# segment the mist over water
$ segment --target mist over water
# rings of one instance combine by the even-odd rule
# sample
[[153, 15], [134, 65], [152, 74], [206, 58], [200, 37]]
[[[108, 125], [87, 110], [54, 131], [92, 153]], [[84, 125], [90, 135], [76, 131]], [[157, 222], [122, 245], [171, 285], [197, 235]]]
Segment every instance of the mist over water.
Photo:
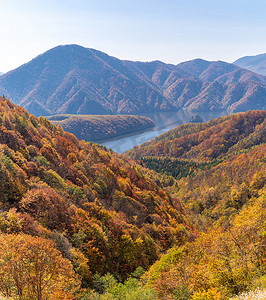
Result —
[[[126, 136], [122, 136], [111, 139], [97, 142], [107, 147], [118, 153], [123, 153], [128, 150], [134, 147], [143, 143], [151, 140], [157, 136], [178, 126], [186, 123], [190, 122], [192, 116], [197, 114], [188, 112], [181, 110], [180, 111], [170, 112], [146, 113], [140, 115], [146, 116], [152, 119], [155, 123], [155, 127], [138, 133], [132, 134]], [[196, 113], [205, 121], [225, 115], [227, 113], [215, 112], [201, 112], [203, 113]]]

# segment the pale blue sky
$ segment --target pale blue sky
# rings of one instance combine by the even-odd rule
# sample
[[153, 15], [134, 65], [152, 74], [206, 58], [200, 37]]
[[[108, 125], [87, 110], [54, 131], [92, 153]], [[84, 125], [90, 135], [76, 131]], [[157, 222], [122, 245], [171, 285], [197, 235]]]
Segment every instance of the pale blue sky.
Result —
[[5, 72], [15, 68], [51, 48], [63, 44], [78, 44], [82, 46], [103, 51], [110, 55], [123, 59], [149, 61], [156, 59], [175, 64], [198, 57], [209, 60], [222, 60], [231, 62], [240, 57], [247, 55], [254, 55], [266, 52], [266, 0], [175, 0], [52, 0], [0, 0], [0, 36], [1, 40], [0, 53], [0, 71]]

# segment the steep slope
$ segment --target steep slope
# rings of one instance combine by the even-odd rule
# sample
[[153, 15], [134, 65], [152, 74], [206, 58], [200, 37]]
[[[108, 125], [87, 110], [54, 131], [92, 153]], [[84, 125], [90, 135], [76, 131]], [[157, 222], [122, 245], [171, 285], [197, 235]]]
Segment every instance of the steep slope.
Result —
[[266, 83], [266, 78], [263, 76], [239, 67], [233, 64], [228, 63], [221, 61], [208, 62], [201, 59], [197, 59], [190, 61], [181, 63], [176, 66], [177, 68], [187, 72], [191, 75], [196, 77], [204, 81], [212, 82], [217, 81], [220, 83], [227, 84], [250, 81], [254, 81], [262, 83]]
[[120, 61], [101, 52], [92, 49], [88, 49], [75, 45], [68, 45], [54, 48], [41, 55], [24, 65], [15, 70], [8, 73], [1, 78], [0, 87], [1, 92], [12, 99], [16, 103], [35, 113], [35, 115], [47, 115], [53, 113], [70, 113], [97, 114], [116, 113], [127, 113], [143, 111], [155, 111], [169, 109], [172, 107], [155, 87], [146, 82], [129, 69]]
[[172, 176], [178, 180], [173, 189], [173, 193], [183, 203], [198, 222], [205, 223], [207, 218], [209, 222], [221, 220], [224, 216], [228, 217], [247, 202], [249, 198], [247, 191], [255, 177], [261, 187], [265, 184], [264, 174], [265, 170], [266, 136], [266, 111], [249, 111], [248, 112], [215, 119], [204, 123], [182, 125], [148, 142], [134, 148], [126, 153], [132, 158], [139, 159], [144, 166], [168, 176]]
[[[266, 172], [266, 111], [248, 111], [248, 112], [215, 119], [205, 123], [182, 125], [128, 152], [130, 156], [141, 160], [142, 164], [151, 169], [150, 173], [155, 180], [163, 181], [170, 194], [179, 199], [186, 208], [191, 218], [203, 232], [195, 241], [186, 243], [184, 246], [172, 248], [155, 263], [146, 274], [147, 287], [155, 289], [160, 299], [173, 299], [177, 295], [182, 295], [182, 299], [228, 299], [233, 296], [248, 290], [254, 290], [263, 286], [266, 265], [265, 242]], [[160, 176], [152, 170], [160, 172]]]
[[[196, 124], [185, 124], [140, 147], [142, 157], [146, 146], [150, 153], [156, 153], [151, 159], [170, 159], [173, 165], [185, 165], [184, 171], [192, 171], [191, 175], [183, 174], [178, 181], [169, 176], [145, 169], [127, 157], [116, 154], [92, 143], [80, 142], [71, 134], [65, 132], [42, 117], [36, 118], [20, 107], [14, 105], [5, 98], [0, 98], [0, 222], [1, 244], [7, 246], [7, 240], [24, 241], [31, 235], [35, 247], [19, 249], [34, 255], [36, 244], [43, 242], [60, 250], [64, 258], [69, 260], [80, 277], [84, 288], [92, 286], [102, 293], [104, 285], [110, 286], [105, 296], [110, 298], [110, 292], [123, 299], [130, 287], [138, 291], [139, 299], [227, 299], [234, 295], [263, 285], [265, 281], [266, 256], [265, 251], [265, 195], [266, 111], [251, 111]], [[139, 265], [147, 269], [152, 265], [141, 283], [156, 291], [157, 295], [143, 297], [145, 290], [140, 290], [134, 276], [139, 273], [139, 269], [132, 273]], [[1, 259], [10, 254], [12, 258], [11, 272], [20, 244], [13, 243], [8, 254], [1, 248]], [[125, 285], [117, 284], [107, 272], [114, 274], [115, 278], [121, 281], [132, 275]], [[85, 295], [83, 289], [80, 298], [99, 298], [94, 291]], [[161, 183], [167, 186], [168, 192], [163, 191]], [[4, 277], [4, 283], [9, 283], [9, 278]], [[197, 231], [191, 219], [197, 224]], [[163, 169], [162, 173], [172, 172]]]
[[193, 238], [194, 229], [178, 200], [170, 197], [154, 182], [143, 174], [143, 168], [131, 160], [106, 150], [102, 147], [95, 144], [78, 141], [74, 135], [65, 132], [42, 117], [36, 118], [20, 107], [13, 105], [9, 100], [0, 98], [0, 190], [1, 196], [0, 233], [24, 233], [53, 240], [65, 258], [70, 259], [76, 271], [80, 274], [85, 285], [92, 284], [92, 276], [97, 272], [101, 274], [111, 272], [119, 278], [124, 279], [139, 266], [146, 268], [157, 259], [161, 252], [176, 244], [182, 244], [188, 239]]
[[[242, 198], [249, 192], [249, 200], [240, 212], [227, 218], [226, 223], [213, 228], [207, 233], [203, 234], [195, 242], [186, 244], [185, 247], [173, 248], [151, 267], [145, 278], [148, 286], [154, 288], [158, 293], [159, 298], [164, 299], [174, 299], [174, 295], [182, 295], [182, 299], [189, 299], [193, 295], [192, 299], [257, 299], [264, 299], [263, 294], [258, 292], [259, 289], [264, 289], [265, 272], [264, 274], [266, 254], [264, 249], [265, 237], [265, 218], [266, 192], [265, 188], [258, 188], [258, 183], [255, 178], [248, 191], [243, 189], [241, 194], [232, 195], [232, 202]], [[245, 296], [235, 298], [234, 296], [248, 291], [257, 291]]]
[[265, 109], [266, 89], [266, 78], [262, 76], [228, 63], [220, 61], [214, 62], [210, 62], [199, 59], [194, 60], [182, 63], [176, 66], [167, 64], [157, 61], [148, 63], [134, 62], [125, 62], [134, 72], [148, 80], [160, 88], [163, 94], [176, 108], [180, 109], [184, 108], [190, 111], [198, 112], [203, 111], [226, 111], [230, 113], [252, 109]]
[[160, 61], [146, 62], [139, 62], [125, 61], [124, 63], [140, 76], [153, 83], [154, 85], [162, 90], [166, 89], [177, 80], [183, 78], [190, 78], [191, 76], [184, 70], [178, 70], [175, 66], [170, 64], [166, 64]]
[[243, 57], [235, 61], [234, 64], [240, 67], [244, 68], [262, 75], [266, 76], [266, 53], [264, 54], [262, 54], [254, 56], [249, 56]]
[[191, 75], [196, 77], [199, 78], [202, 73], [212, 64], [212, 62], [201, 59], [197, 58], [199, 59], [190, 60], [190, 61], [183, 62], [177, 65], [177, 68], [186, 72]]
[[236, 150], [242, 150], [249, 147], [266, 142], [265, 125], [266, 111], [247, 111], [249, 112], [232, 115], [211, 120], [205, 123], [193, 124], [184, 124], [176, 128], [157, 137], [151, 141], [135, 147], [131, 150], [127, 152], [129, 156], [135, 159], [139, 159], [148, 156], [172, 157], [176, 158], [195, 159], [205, 161], [209, 161], [223, 157]]
[[142, 116], [124, 115], [55, 115], [46, 118], [56, 125], [61, 125], [64, 130], [73, 134], [80, 140], [91, 141], [97, 141], [107, 139], [140, 131], [144, 131], [146, 129], [154, 127], [154, 122], [150, 118]]
[[[145, 112], [172, 111], [171, 110], [185, 109], [195, 111], [225, 111], [232, 112], [245, 111], [249, 109], [265, 109], [265, 77], [224, 62], [209, 62], [199, 59], [183, 63], [176, 66], [157, 61], [147, 63], [127, 61], [122, 61], [99, 51], [75, 45], [67, 45], [54, 48], [37, 57], [30, 62], [0, 77], [0, 93], [9, 97], [13, 102], [22, 106], [37, 116], [55, 114], [101, 114], [132, 113], [137, 114]], [[245, 89], [245, 93], [237, 91]], [[229, 92], [235, 90], [234, 94]]]
[[188, 100], [184, 106], [186, 108], [191, 111], [199, 112], [202, 111], [227, 111], [228, 113], [241, 112], [249, 110], [266, 110], [266, 84], [261, 84], [251, 81], [244, 82], [234, 83], [227, 85], [222, 84], [217, 81], [214, 81], [208, 85], [204, 85], [197, 95], [193, 98]]

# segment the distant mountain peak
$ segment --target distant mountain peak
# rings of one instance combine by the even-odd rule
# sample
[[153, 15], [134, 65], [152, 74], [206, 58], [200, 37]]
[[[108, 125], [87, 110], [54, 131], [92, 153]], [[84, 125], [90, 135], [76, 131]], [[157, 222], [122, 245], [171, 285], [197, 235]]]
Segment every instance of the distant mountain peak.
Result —
[[257, 55], [253, 56], [246, 56], [239, 59], [234, 62], [234, 64], [240, 67], [244, 68], [262, 75], [266, 76], [266, 53]]

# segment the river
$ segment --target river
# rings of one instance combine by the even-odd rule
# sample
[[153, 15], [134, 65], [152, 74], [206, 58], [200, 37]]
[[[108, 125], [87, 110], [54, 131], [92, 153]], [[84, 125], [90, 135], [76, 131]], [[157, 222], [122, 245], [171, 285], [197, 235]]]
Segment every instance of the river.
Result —
[[[100, 141], [96, 142], [107, 147], [118, 153], [123, 153], [128, 150], [147, 141], [151, 140], [157, 136], [165, 132], [185, 123], [188, 123], [193, 115], [197, 115], [195, 113], [191, 113], [181, 110], [174, 112], [169, 112], [147, 113], [141, 114], [142, 116], [146, 116], [152, 119], [155, 124], [154, 128], [124, 136], [121, 136], [107, 140]], [[220, 113], [207, 112], [205, 113], [198, 113], [202, 118], [205, 121], [225, 115], [225, 113]]]

